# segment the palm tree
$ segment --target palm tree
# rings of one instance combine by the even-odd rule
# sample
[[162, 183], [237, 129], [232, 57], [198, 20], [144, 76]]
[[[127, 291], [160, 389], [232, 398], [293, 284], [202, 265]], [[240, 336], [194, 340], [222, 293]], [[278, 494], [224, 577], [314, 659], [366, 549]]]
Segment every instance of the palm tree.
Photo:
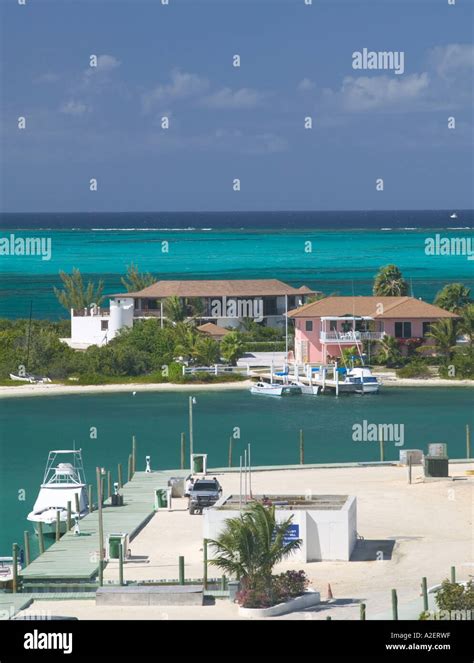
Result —
[[456, 326], [451, 318], [448, 319], [442, 319], [431, 325], [430, 331], [428, 332], [427, 336], [434, 339], [436, 349], [438, 353], [450, 360], [452, 353], [456, 346], [456, 336], [457, 338]]
[[461, 312], [462, 318], [458, 323], [457, 329], [468, 338], [470, 346], [472, 347], [474, 343], [474, 304], [468, 304]]
[[211, 366], [219, 361], [220, 353], [219, 343], [211, 338], [204, 338], [200, 337], [197, 341], [195, 350], [198, 363], [205, 366]]
[[126, 275], [121, 278], [121, 282], [125, 287], [128, 292], [137, 292], [147, 287], [156, 282], [157, 279], [150, 273], [140, 273], [137, 266], [132, 263], [127, 266]]
[[380, 346], [381, 354], [384, 360], [384, 363], [388, 366], [395, 366], [399, 364], [402, 357], [397, 339], [395, 337], [387, 335], [383, 337], [380, 341]]
[[199, 336], [194, 327], [184, 322], [179, 322], [174, 325], [175, 339], [175, 345], [174, 350], [175, 354], [191, 358], [193, 360], [197, 359], [199, 355], [199, 342], [202, 340]]
[[442, 290], [438, 292], [434, 301], [435, 305], [452, 312], [457, 312], [459, 311], [472, 302], [470, 295], [470, 289], [462, 284], [460, 283], [452, 283], [446, 285]]
[[247, 589], [253, 589], [263, 583], [268, 588], [270, 587], [273, 567], [301, 547], [301, 540], [287, 540], [293, 516], [281, 522], [276, 521], [275, 506], [265, 506], [259, 502], [255, 502], [238, 517], [227, 519], [225, 528], [216, 540], [209, 540], [210, 544], [217, 553], [215, 559], [210, 560], [210, 564], [215, 565], [229, 575], [238, 578]]
[[182, 299], [176, 296], [172, 296], [165, 299], [164, 306], [164, 315], [170, 320], [177, 323], [185, 321], [187, 317], [186, 307]]
[[73, 273], [69, 275], [62, 271], [58, 272], [63, 284], [63, 290], [54, 287], [54, 292], [58, 300], [68, 312], [72, 309], [79, 310], [87, 307], [93, 304], [100, 305], [104, 298], [102, 294], [104, 286], [103, 280], [100, 280], [97, 286], [90, 281], [85, 285], [79, 269], [73, 267]]
[[243, 345], [240, 334], [236, 331], [232, 331], [223, 338], [220, 344], [221, 353], [224, 360], [232, 365], [236, 365], [237, 360], [243, 355]]
[[408, 282], [404, 279], [400, 270], [396, 265], [390, 264], [380, 269], [374, 280], [373, 294], [377, 296], [406, 296], [409, 291], [409, 287]]

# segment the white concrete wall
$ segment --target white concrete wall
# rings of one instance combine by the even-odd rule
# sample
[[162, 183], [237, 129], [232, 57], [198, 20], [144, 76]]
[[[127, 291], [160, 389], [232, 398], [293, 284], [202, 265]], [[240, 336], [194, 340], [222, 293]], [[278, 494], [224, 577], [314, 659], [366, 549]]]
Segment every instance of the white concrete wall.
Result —
[[108, 340], [110, 340], [116, 336], [119, 330], [125, 327], [133, 327], [134, 303], [133, 298], [123, 298], [117, 298], [113, 300], [110, 300], [110, 315]]
[[109, 320], [109, 315], [75, 316], [71, 313], [71, 339], [73, 343], [86, 343], [98, 345], [102, 345], [106, 343], [105, 339], [107, 332], [101, 329], [101, 324], [102, 320]]
[[[100, 307], [95, 310], [87, 309], [88, 315], [76, 316], [71, 309], [71, 341], [75, 344], [87, 344], [104, 345], [115, 337], [120, 329], [133, 326], [134, 302], [133, 298], [119, 298], [110, 301], [110, 313], [101, 313]], [[102, 330], [102, 321], [108, 321], [108, 330]]]
[[[342, 509], [332, 510], [301, 509], [295, 510], [277, 509], [276, 514], [279, 522], [293, 516], [292, 523], [299, 525], [299, 537], [302, 541], [301, 548], [293, 555], [292, 560], [306, 562], [328, 560], [349, 560], [356, 542], [357, 532], [357, 521], [356, 498], [350, 495]], [[215, 539], [224, 530], [226, 519], [240, 516], [238, 510], [211, 508], [205, 510], [203, 516], [203, 538]], [[211, 559], [212, 555], [211, 547], [208, 552]]]

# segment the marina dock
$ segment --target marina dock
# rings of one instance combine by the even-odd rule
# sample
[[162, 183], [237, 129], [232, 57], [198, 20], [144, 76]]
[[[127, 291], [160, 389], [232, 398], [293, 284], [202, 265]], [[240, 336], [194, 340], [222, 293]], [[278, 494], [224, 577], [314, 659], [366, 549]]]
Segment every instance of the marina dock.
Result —
[[[75, 535], [72, 530], [65, 533], [58, 542], [54, 543], [43, 553], [22, 570], [20, 575], [24, 590], [31, 591], [56, 583], [65, 583], [71, 585], [85, 585], [95, 583], [99, 570], [99, 521], [97, 509], [80, 520], [80, 535]], [[128, 533], [130, 542], [154, 515], [154, 501], [156, 489], [162, 488], [166, 489], [169, 476], [186, 476], [189, 471], [183, 470], [172, 473], [168, 471], [136, 472], [130, 482], [126, 483], [120, 491], [124, 499], [124, 505], [119, 507], [111, 506], [110, 500], [103, 500], [104, 543], [109, 533]]]

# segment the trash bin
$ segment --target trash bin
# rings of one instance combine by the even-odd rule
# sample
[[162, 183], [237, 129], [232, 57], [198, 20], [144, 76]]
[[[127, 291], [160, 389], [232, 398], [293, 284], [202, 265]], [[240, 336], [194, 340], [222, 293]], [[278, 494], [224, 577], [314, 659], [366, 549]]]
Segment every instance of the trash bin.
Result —
[[207, 471], [207, 454], [192, 454], [192, 466], [194, 474], [205, 474]]
[[107, 538], [107, 549], [108, 559], [119, 559], [120, 553], [120, 544], [122, 544], [122, 547], [124, 558], [128, 544], [128, 535], [124, 533], [110, 533]]
[[155, 509], [166, 508], [167, 508], [168, 504], [167, 495], [167, 490], [165, 489], [157, 489], [155, 493]]

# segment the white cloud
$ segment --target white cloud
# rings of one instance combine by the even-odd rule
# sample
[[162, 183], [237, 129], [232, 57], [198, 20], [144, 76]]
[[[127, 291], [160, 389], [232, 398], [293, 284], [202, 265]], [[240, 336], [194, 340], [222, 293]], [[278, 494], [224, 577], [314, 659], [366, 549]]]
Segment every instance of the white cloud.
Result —
[[447, 78], [465, 71], [474, 70], [474, 45], [468, 44], [449, 44], [451, 45], [436, 47], [430, 51], [429, 58], [437, 73], [442, 78]]
[[297, 87], [298, 91], [304, 92], [313, 90], [315, 87], [315, 83], [313, 82], [308, 78], [303, 78], [299, 83]]
[[221, 109], [245, 109], [254, 108], [262, 103], [264, 95], [253, 89], [247, 88], [242, 88], [237, 90], [233, 90], [229, 87], [225, 87], [203, 98], [200, 103], [208, 108]]
[[79, 101], [70, 100], [62, 104], [60, 108], [60, 112], [70, 115], [77, 116], [81, 115], [89, 111], [91, 109], [87, 105]]
[[419, 74], [413, 74], [397, 79], [386, 76], [380, 76], [370, 77], [366, 76], [358, 77], [345, 77], [340, 90], [335, 92], [328, 89], [323, 91], [324, 99], [337, 105], [348, 111], [362, 111], [402, 105], [407, 102], [413, 102], [421, 98], [428, 89], [430, 81], [428, 74], [426, 72]]
[[176, 70], [171, 73], [171, 82], [166, 85], [160, 85], [148, 92], [142, 94], [142, 104], [144, 112], [149, 112], [163, 104], [167, 104], [174, 100], [180, 100], [198, 96], [206, 91], [209, 87], [209, 81], [195, 74], [187, 73]]

